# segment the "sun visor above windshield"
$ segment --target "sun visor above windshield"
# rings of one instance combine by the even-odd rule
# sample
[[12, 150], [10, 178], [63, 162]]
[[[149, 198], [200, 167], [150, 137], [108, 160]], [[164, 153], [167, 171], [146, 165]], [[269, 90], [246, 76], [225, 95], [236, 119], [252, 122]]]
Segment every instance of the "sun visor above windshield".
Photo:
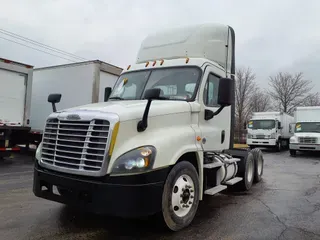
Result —
[[149, 61], [164, 59], [170, 59], [187, 57], [192, 58], [205, 58], [217, 63], [225, 68], [227, 57], [228, 59], [228, 69], [231, 65], [232, 47], [232, 43], [229, 44], [230, 48], [228, 50], [228, 43], [231, 42], [231, 31], [229, 26], [218, 24], [205, 24], [166, 30], [150, 35], [142, 42], [137, 59], [137, 63], [141, 63]]

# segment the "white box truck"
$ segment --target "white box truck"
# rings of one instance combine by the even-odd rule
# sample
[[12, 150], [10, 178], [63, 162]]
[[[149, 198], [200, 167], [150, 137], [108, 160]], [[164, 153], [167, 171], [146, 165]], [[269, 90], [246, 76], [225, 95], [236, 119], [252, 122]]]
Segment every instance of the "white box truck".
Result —
[[[211, 196], [224, 190], [228, 187], [249, 190], [254, 182], [260, 182], [263, 172], [263, 157], [260, 149], [246, 150], [233, 149], [233, 139], [235, 108], [234, 102], [235, 44], [235, 32], [230, 26], [218, 24], [204, 24], [168, 30], [149, 35], [142, 43], [136, 62], [123, 71], [115, 84], [108, 101], [55, 111], [44, 121], [45, 127], [43, 139], [36, 152], [35, 159], [33, 190], [35, 195], [42, 198], [74, 206], [91, 211], [125, 217], [147, 216], [160, 212], [168, 228], [177, 231], [189, 225], [195, 216], [199, 202], [205, 195]], [[54, 105], [59, 102], [61, 95], [52, 93], [48, 99]]]
[[12, 151], [19, 151], [18, 144], [24, 144], [27, 140], [30, 129], [30, 108], [32, 88], [33, 66], [13, 61], [6, 59], [0, 58], [0, 157], [6, 156]]
[[49, 93], [56, 92], [62, 94], [63, 99], [59, 105], [63, 108], [69, 108], [91, 103], [103, 102], [104, 98], [105, 88], [109, 87], [113, 87], [123, 69], [98, 60], [89, 61], [41, 68], [35, 68], [33, 78], [33, 89], [31, 101], [31, 118], [30, 116], [31, 131], [29, 137], [29, 144], [34, 144], [38, 145], [42, 138], [44, 128], [44, 124], [47, 117], [52, 111], [52, 108], [47, 101]]
[[251, 118], [248, 123], [247, 128], [247, 144], [250, 148], [259, 147], [271, 147], [277, 149], [279, 152], [283, 147], [288, 149], [289, 145], [289, 138], [293, 135], [290, 131], [290, 124], [294, 123], [294, 119], [293, 116], [280, 112], [254, 112]]
[[297, 107], [294, 113], [295, 125], [292, 129], [292, 133], [293, 131], [295, 135], [290, 138], [290, 156], [296, 156], [297, 151], [320, 151], [320, 106], [311, 106], [309, 107]]

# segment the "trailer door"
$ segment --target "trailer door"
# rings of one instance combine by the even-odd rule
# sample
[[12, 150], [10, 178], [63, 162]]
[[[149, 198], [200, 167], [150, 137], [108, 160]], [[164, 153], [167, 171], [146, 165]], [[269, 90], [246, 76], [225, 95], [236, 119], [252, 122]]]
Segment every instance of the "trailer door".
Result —
[[0, 69], [0, 123], [5, 123], [9, 125], [23, 125], [25, 100], [26, 92], [26, 88], [25, 83], [26, 75], [15, 72]]

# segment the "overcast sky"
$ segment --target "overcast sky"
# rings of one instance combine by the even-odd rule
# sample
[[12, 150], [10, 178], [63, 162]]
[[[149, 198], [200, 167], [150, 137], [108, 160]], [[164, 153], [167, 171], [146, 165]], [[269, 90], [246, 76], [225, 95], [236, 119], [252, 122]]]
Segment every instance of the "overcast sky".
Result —
[[[320, 0], [314, 0], [271, 0], [267, 1], [255, 0], [163, 0], [159, 1], [129, 0], [23, 0], [7, 1], [1, 0], [0, 17], [0, 28], [66, 51], [88, 59], [98, 59], [121, 67], [125, 67], [134, 61], [141, 42], [146, 35], [151, 31], [163, 28], [210, 22], [216, 22], [230, 25], [236, 30], [236, 66], [250, 66], [255, 72], [261, 85], [266, 86], [268, 75], [276, 73], [280, 69], [286, 69], [293, 72], [304, 71], [306, 78], [314, 81], [315, 90], [320, 92], [320, 82], [317, 78], [320, 74], [320, 33], [319, 29], [320, 21]], [[69, 61], [42, 53], [8, 41], [1, 38], [2, 37], [21, 42], [0, 33], [0, 41], [1, 57], [23, 62], [39, 67], [51, 65], [69, 63]]]

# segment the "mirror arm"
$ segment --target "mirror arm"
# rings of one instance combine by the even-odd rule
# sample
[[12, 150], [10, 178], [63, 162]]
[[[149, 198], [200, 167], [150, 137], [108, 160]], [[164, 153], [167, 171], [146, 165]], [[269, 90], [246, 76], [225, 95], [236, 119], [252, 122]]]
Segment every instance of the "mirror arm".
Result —
[[52, 102], [52, 106], [53, 112], [56, 112], [57, 111], [55, 103]]
[[225, 106], [220, 106], [218, 110], [213, 113], [213, 117], [217, 115], [223, 110]]
[[139, 121], [137, 125], [137, 130], [138, 132], [142, 132], [145, 131], [148, 126], [148, 118], [149, 110], [151, 105], [152, 99], [149, 99], [146, 106], [143, 116], [142, 120]]

